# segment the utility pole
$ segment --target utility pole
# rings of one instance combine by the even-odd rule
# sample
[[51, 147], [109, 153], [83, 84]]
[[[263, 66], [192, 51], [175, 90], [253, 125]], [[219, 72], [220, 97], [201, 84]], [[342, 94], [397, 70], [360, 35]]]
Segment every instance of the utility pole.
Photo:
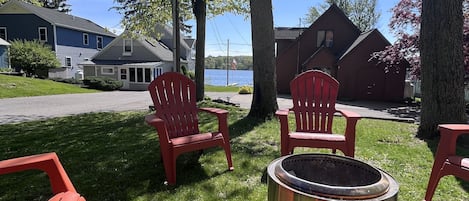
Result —
[[226, 86], [229, 86], [229, 69], [230, 65], [229, 60], [229, 38], [227, 41], [227, 68], [226, 66], [227, 72], [226, 71], [227, 75]]
[[179, 5], [178, 0], [172, 0], [172, 8], [173, 28], [173, 47], [174, 45], [173, 52], [173, 60], [174, 67], [172, 68], [176, 70], [176, 72], [181, 72], [180, 65], [180, 40], [179, 11]]

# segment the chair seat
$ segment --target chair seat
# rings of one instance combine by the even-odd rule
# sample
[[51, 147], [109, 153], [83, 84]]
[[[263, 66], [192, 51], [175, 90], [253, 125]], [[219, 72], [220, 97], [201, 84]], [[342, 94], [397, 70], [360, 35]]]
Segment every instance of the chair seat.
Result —
[[466, 158], [458, 156], [450, 156], [449, 155], [448, 160], [451, 164], [455, 164], [459, 166], [464, 168], [469, 169], [469, 158]]
[[223, 140], [223, 136], [222, 134], [218, 132], [213, 132], [215, 133], [208, 133], [196, 134], [187, 136], [179, 137], [171, 139], [172, 144], [176, 147], [180, 146], [184, 146], [192, 144], [197, 144], [202, 143], [207, 141], [222, 140]]
[[333, 134], [315, 133], [297, 132], [293, 132], [289, 134], [289, 135], [291, 139], [304, 140], [318, 140], [318, 141], [322, 140], [338, 142], [345, 142], [345, 136], [343, 135], [337, 134]]

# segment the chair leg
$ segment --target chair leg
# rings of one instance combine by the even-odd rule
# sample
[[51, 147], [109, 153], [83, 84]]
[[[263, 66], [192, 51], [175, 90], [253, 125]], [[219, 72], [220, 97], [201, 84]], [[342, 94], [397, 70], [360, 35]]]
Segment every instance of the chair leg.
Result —
[[228, 169], [231, 171], [235, 170], [234, 169], [232, 162], [231, 154], [231, 150], [230, 145], [231, 144], [227, 143], [223, 146], [225, 153], [228, 165]]
[[437, 186], [441, 178], [440, 171], [440, 169], [433, 168], [431, 173], [427, 188], [425, 196], [425, 201], [431, 201]]
[[289, 154], [289, 152], [292, 152], [289, 149], [288, 143], [286, 139], [285, 138], [284, 140], [282, 135], [280, 146], [281, 156], [285, 156]]
[[166, 179], [169, 185], [174, 185], [176, 182], [176, 158], [175, 158], [171, 155], [167, 153], [162, 153]]

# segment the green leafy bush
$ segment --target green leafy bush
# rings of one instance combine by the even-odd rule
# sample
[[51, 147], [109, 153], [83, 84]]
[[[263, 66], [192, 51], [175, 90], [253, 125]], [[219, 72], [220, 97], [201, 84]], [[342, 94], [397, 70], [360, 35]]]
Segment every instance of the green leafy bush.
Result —
[[83, 82], [84, 85], [88, 86], [88, 88], [101, 90], [106, 91], [110, 91], [119, 89], [123, 86], [123, 82], [107, 77], [101, 77], [89, 76], [84, 79]]
[[10, 54], [11, 60], [11, 66], [17, 69], [22, 69], [29, 76], [47, 77], [48, 69], [52, 68], [56, 68], [60, 67], [60, 63], [57, 58], [51, 47], [37, 40], [30, 41], [24, 40], [16, 40], [11, 42]]
[[84, 81], [73, 78], [63, 78], [57, 77], [55, 78], [50, 78], [50, 80], [52, 80], [56, 82], [60, 82], [70, 84], [83, 84], [83, 82]]
[[239, 88], [238, 94], [252, 94], [253, 92], [253, 88], [249, 86], [243, 86]]

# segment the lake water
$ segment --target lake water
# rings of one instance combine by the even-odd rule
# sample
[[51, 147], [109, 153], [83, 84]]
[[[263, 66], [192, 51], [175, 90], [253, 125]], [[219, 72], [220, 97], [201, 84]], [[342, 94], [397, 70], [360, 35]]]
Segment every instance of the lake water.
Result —
[[[245, 85], [253, 85], [253, 71], [251, 70], [229, 70], [228, 73], [228, 85], [244, 86]], [[226, 86], [227, 84], [227, 70], [213, 69], [205, 69], [205, 84], [209, 85], [220, 86]]]

